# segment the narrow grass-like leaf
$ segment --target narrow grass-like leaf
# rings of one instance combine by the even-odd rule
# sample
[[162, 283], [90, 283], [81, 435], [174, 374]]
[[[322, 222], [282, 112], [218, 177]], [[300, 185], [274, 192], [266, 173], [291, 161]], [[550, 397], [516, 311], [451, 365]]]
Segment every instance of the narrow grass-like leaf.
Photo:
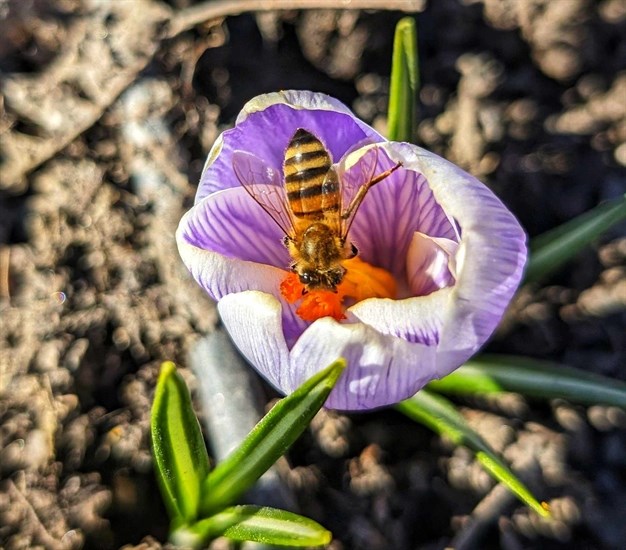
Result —
[[165, 362], [161, 366], [151, 413], [151, 430], [153, 454], [155, 459], [155, 468], [164, 501], [169, 514], [174, 523], [196, 519], [198, 510], [200, 485], [210, 471], [208, 455], [198, 421], [193, 410], [189, 393], [185, 383], [172, 362]]
[[476, 432], [469, 427], [462, 416], [456, 409], [451, 402], [426, 390], [422, 390], [411, 398], [396, 405], [397, 409], [410, 418], [426, 426], [441, 435], [446, 436], [457, 445], [464, 445], [473, 451], [477, 459], [489, 474], [499, 481], [503, 483], [522, 501], [542, 516], [546, 518], [550, 515], [546, 504], [538, 501], [506, 464]]
[[282, 510], [266, 507], [247, 505], [227, 508], [211, 517], [200, 521], [190, 526], [186, 526], [174, 532], [171, 539], [176, 545], [198, 547], [210, 540], [219, 536], [224, 536], [235, 541], [251, 541], [266, 544], [294, 547], [313, 547], [327, 545], [332, 539], [332, 534], [316, 522], [303, 516]]
[[530, 254], [525, 275], [525, 282], [535, 282], [555, 271], [604, 232], [617, 223], [626, 219], [626, 195], [620, 198], [608, 201], [556, 228], [534, 238], [530, 243]]
[[476, 357], [457, 370], [444, 378], [430, 383], [428, 388], [439, 392], [449, 394], [516, 392], [529, 396], [541, 398], [561, 398], [586, 405], [602, 404], [626, 408], [626, 383], [596, 374], [546, 361], [517, 356], [484, 354]]
[[388, 138], [393, 141], [404, 141], [413, 142], [416, 135], [417, 113], [417, 97], [419, 89], [419, 74], [416, 25], [414, 18], [406, 17], [399, 21], [395, 29], [388, 113]]
[[285, 452], [307, 427], [314, 415], [318, 412], [341, 375], [346, 365], [344, 359], [339, 359], [322, 371], [313, 376], [295, 391], [277, 403], [272, 409], [255, 427], [241, 445], [209, 474], [202, 486], [201, 515], [208, 516], [216, 513], [230, 504], [245, 491]]

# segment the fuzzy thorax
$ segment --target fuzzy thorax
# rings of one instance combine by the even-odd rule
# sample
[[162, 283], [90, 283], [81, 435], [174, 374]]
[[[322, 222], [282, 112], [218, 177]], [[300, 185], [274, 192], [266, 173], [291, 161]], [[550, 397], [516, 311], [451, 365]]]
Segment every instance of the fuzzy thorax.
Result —
[[299, 239], [288, 239], [286, 242], [289, 253], [293, 260], [292, 269], [298, 276], [299, 280], [305, 287], [307, 291], [318, 290], [327, 290], [334, 291], [344, 278], [345, 268], [341, 265], [343, 261], [354, 255], [351, 248], [347, 248], [342, 239], [324, 222], [313, 222], [305, 229]]

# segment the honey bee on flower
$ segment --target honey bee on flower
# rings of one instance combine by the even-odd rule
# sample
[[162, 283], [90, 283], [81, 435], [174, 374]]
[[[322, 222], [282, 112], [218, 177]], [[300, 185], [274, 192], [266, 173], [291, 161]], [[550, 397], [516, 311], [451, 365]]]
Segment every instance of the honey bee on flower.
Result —
[[[310, 293], [297, 312], [303, 319], [311, 321], [329, 315], [339, 320], [345, 317], [341, 310], [341, 302], [346, 293], [346, 285], [342, 285], [347, 272], [346, 261], [356, 257], [359, 249], [348, 239], [348, 232], [359, 207], [370, 189], [401, 167], [400, 161], [385, 171], [376, 174], [376, 147], [372, 150], [367, 163], [362, 162], [351, 178], [347, 176], [341, 166], [334, 166], [329, 153], [319, 138], [303, 128], [298, 128], [287, 144], [283, 166], [283, 177], [253, 154], [237, 151], [233, 155], [233, 169], [243, 187], [274, 221], [285, 235], [283, 241], [292, 260], [290, 268], [294, 276], [288, 276], [281, 285], [281, 293], [291, 303]], [[375, 293], [374, 296], [382, 297], [386, 294]]]
[[478, 350], [493, 333], [520, 281], [526, 258], [526, 236], [516, 219], [490, 190], [471, 175], [438, 156], [412, 144], [387, 141], [340, 102], [323, 94], [292, 90], [258, 96], [245, 105], [233, 128], [221, 134], [209, 154], [193, 206], [181, 220], [176, 237], [181, 257], [195, 279], [217, 303], [221, 319], [241, 353], [274, 387], [287, 394], [338, 357], [344, 357], [349, 365], [325, 404], [328, 408], [359, 410], [385, 406], [408, 398], [432, 380], [449, 374]]

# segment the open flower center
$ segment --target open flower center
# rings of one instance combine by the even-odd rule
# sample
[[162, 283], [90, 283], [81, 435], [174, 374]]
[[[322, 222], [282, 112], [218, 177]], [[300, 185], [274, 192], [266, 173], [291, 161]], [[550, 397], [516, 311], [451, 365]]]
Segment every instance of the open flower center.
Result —
[[342, 281], [337, 287], [336, 292], [328, 290], [317, 289], [305, 292], [305, 286], [300, 282], [297, 274], [290, 272], [281, 283], [280, 290], [283, 297], [290, 303], [301, 302], [296, 312], [303, 320], [311, 322], [323, 317], [330, 316], [337, 320], [341, 320], [346, 318], [344, 311], [347, 306], [369, 298], [396, 298], [396, 283], [394, 277], [385, 269], [373, 266], [357, 257], [342, 262], [347, 271]]

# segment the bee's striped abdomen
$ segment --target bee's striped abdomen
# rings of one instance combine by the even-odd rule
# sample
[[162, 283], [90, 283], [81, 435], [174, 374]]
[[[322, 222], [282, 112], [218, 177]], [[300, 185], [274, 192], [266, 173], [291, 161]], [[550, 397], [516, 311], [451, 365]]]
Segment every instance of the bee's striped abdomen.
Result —
[[323, 218], [326, 212], [338, 211], [340, 206], [338, 181], [333, 172], [329, 174], [332, 164], [330, 156], [321, 141], [305, 129], [298, 129], [290, 141], [285, 154], [284, 168], [285, 186], [290, 207], [295, 217], [314, 220]]

